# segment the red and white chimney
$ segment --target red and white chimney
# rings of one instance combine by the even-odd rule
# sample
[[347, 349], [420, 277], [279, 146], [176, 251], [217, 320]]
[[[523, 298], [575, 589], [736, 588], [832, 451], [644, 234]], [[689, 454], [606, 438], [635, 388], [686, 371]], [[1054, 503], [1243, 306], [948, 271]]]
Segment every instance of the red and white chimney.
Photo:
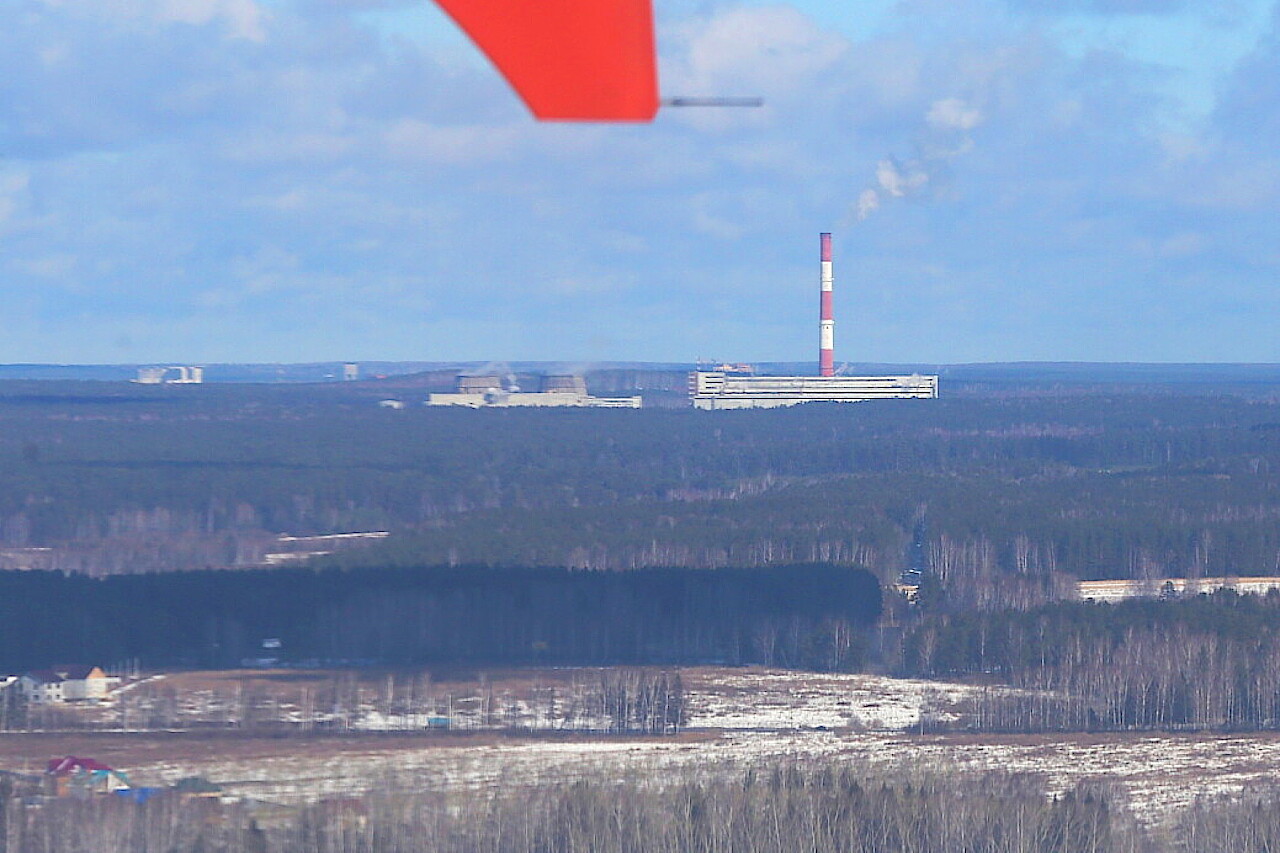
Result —
[[831, 377], [835, 375], [834, 362], [834, 326], [831, 233], [820, 233], [821, 263], [820, 328], [819, 375], [823, 377]]

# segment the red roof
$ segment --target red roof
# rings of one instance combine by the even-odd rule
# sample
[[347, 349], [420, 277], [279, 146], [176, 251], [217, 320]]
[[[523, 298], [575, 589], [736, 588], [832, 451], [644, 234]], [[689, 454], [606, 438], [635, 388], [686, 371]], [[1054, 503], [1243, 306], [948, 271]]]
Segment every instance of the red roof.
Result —
[[74, 756], [66, 756], [62, 758], [51, 758], [47, 764], [46, 773], [54, 775], [68, 775], [83, 771], [89, 772], [98, 771], [114, 771], [111, 767], [92, 758], [85, 758]]

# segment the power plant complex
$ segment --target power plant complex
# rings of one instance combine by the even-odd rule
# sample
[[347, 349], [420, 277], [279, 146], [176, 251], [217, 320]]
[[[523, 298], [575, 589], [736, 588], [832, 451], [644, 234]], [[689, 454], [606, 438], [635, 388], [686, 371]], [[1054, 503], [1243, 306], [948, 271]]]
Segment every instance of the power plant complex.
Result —
[[[820, 293], [818, 369], [816, 375], [760, 375], [748, 364], [721, 364], [707, 370], [701, 366], [689, 376], [689, 396], [695, 409], [713, 410], [784, 407], [810, 402], [858, 402], [883, 399], [929, 399], [938, 397], [938, 376], [930, 375], [845, 376], [835, 368], [833, 282], [831, 233], [820, 234]], [[588, 393], [584, 377], [571, 375], [546, 375], [534, 378], [538, 385], [537, 390], [522, 390], [514, 375], [461, 375], [456, 376], [452, 392], [431, 393], [425, 403], [430, 406], [449, 406], [479, 408], [542, 407], [642, 408], [641, 396], [596, 397]], [[347, 369], [343, 378], [351, 378], [354, 371]], [[382, 405], [398, 402], [384, 400]]]
[[706, 410], [779, 407], [811, 402], [857, 402], [880, 399], [935, 398], [939, 395], [937, 375], [855, 376], [838, 375], [834, 365], [834, 314], [831, 233], [821, 233], [820, 238], [820, 317], [818, 375], [774, 376], [755, 375], [749, 371], [722, 370], [698, 370], [691, 375], [690, 393], [694, 407]]

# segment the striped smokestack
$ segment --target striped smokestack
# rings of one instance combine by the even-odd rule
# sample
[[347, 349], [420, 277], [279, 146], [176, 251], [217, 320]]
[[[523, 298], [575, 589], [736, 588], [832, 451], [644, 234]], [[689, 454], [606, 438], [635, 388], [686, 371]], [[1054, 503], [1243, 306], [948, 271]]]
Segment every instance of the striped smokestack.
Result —
[[820, 331], [819, 375], [825, 377], [834, 377], [834, 326], [831, 233], [820, 233], [821, 262]]

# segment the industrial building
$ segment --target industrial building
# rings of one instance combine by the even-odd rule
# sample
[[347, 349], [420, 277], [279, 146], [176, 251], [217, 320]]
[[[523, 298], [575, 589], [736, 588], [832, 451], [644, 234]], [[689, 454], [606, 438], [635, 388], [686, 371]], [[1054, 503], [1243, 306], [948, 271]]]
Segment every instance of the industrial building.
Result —
[[707, 410], [779, 407], [811, 402], [858, 402], [881, 399], [934, 398], [938, 397], [938, 379], [937, 375], [853, 376], [837, 375], [834, 364], [834, 319], [831, 235], [823, 232], [820, 236], [820, 314], [818, 374], [814, 376], [762, 376], [743, 370], [697, 370], [690, 377], [690, 395], [695, 408]]
[[[138, 367], [137, 377], [134, 381], [140, 384], [202, 384], [204, 380], [204, 366], [178, 366], [166, 367], [159, 366], [155, 367]], [[170, 372], [177, 372], [176, 377], [167, 378]]]
[[772, 376], [730, 375], [719, 372], [698, 372], [693, 375], [692, 395], [695, 406], [701, 409], [730, 409], [786, 406], [815, 401], [838, 402], [857, 402], [880, 399], [923, 398], [937, 398], [937, 376]]
[[538, 392], [522, 391], [514, 382], [504, 383], [501, 376], [458, 376], [455, 391], [448, 393], [433, 393], [428, 396], [427, 406], [460, 406], [474, 408], [507, 407], [553, 407], [642, 408], [641, 396], [615, 397], [594, 397], [588, 394], [585, 382], [582, 376], [552, 375], [542, 377]]

